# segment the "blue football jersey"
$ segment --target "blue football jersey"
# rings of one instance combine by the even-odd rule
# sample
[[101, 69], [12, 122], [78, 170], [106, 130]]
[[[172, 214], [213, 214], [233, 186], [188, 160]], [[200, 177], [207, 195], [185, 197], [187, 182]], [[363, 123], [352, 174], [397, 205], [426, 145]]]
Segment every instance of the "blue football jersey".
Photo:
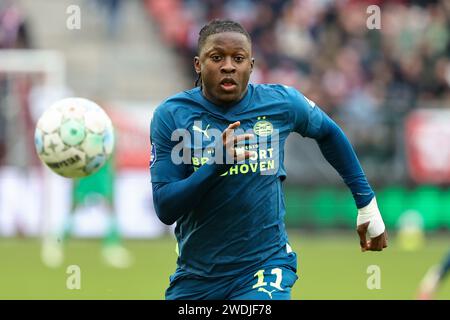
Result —
[[315, 104], [293, 88], [281, 85], [261, 85], [249, 84], [245, 96], [236, 104], [226, 107], [217, 106], [205, 98], [199, 87], [168, 98], [155, 110], [151, 125], [151, 140], [152, 146], [151, 175], [152, 183], [166, 183], [186, 179], [215, 156], [214, 145], [218, 133], [222, 132], [233, 122], [240, 121], [239, 133], [252, 133], [255, 137], [241, 145], [245, 150], [254, 151], [254, 155], [249, 159], [240, 163], [230, 164], [217, 182], [206, 193], [199, 204], [190, 212], [181, 216], [176, 222], [175, 232], [178, 243], [177, 275], [185, 273], [210, 277], [237, 274], [285, 251], [288, 240], [284, 222], [285, 208], [282, 186], [286, 173], [283, 165], [285, 140], [292, 131], [307, 137], [319, 136], [324, 113]]

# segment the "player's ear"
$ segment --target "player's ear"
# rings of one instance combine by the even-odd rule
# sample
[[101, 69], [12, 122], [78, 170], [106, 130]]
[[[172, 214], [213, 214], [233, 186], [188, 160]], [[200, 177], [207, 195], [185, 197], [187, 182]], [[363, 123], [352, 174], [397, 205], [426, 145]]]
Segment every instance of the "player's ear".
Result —
[[255, 60], [253, 57], [251, 60], [251, 71], [253, 71], [254, 64]]
[[194, 67], [197, 74], [200, 74], [201, 70], [200, 63], [200, 58], [197, 56], [195, 56], [194, 59]]

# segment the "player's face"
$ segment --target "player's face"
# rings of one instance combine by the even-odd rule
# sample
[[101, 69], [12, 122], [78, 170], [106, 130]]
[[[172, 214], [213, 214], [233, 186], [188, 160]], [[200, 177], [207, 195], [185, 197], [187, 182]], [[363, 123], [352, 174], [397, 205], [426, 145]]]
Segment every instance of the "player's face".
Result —
[[201, 73], [203, 92], [206, 98], [212, 102], [219, 105], [228, 105], [238, 101], [243, 97], [246, 92], [250, 76], [253, 66], [253, 61], [250, 42], [245, 35], [238, 32], [225, 32], [211, 35], [207, 38], [201, 50], [199, 57], [195, 57], [194, 64], [197, 73]]

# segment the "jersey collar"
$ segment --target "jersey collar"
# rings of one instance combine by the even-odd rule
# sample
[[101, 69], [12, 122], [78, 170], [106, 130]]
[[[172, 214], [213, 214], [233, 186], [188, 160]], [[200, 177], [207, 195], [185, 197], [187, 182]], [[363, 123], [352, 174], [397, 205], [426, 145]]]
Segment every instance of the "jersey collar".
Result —
[[253, 89], [254, 91], [253, 85], [249, 84], [247, 86], [247, 90], [245, 94], [242, 99], [235, 103], [229, 106], [225, 107], [220, 106], [213, 103], [204, 97], [200, 87], [195, 89], [195, 93], [198, 97], [203, 106], [204, 106], [210, 111], [222, 115], [235, 115], [245, 110], [248, 106], [250, 101], [253, 94]]

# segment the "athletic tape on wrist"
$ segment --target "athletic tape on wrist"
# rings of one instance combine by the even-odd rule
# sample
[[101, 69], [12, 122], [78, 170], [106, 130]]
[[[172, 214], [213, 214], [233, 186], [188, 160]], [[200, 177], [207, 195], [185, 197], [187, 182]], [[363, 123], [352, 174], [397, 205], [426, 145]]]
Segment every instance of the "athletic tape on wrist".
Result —
[[358, 226], [367, 222], [370, 222], [368, 228], [368, 233], [371, 238], [377, 237], [382, 234], [385, 230], [385, 226], [377, 204], [375, 196], [368, 205], [358, 210], [357, 222], [357, 226]]

